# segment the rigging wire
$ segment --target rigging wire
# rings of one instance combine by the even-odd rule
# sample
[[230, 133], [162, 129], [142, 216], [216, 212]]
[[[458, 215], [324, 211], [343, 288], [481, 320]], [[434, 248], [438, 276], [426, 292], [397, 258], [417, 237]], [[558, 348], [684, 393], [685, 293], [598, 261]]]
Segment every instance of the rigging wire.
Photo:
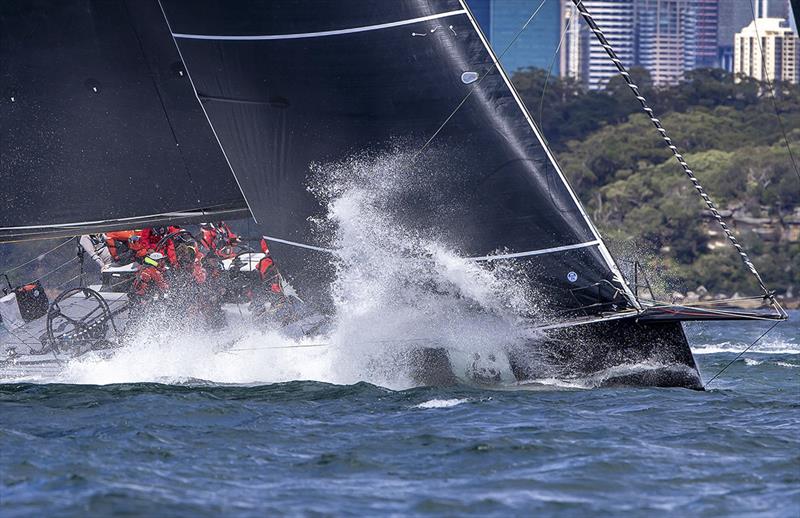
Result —
[[573, 18], [571, 16], [566, 24], [565, 28], [561, 35], [559, 42], [554, 52], [543, 87], [539, 105], [539, 126], [543, 128], [543, 104], [548, 83], [551, 76], [554, 65], [565, 38], [571, 27]]
[[69, 238], [55, 247], [40, 254], [28, 261], [3, 272], [2, 271], [2, 275], [7, 275], [11, 273], [37, 261], [41, 261], [44, 257], [55, 251], [59, 249], [68, 243], [72, 242], [72, 238]]
[[766, 54], [762, 44], [761, 38], [759, 34], [755, 8], [752, 0], [750, 0], [751, 11], [753, 15], [754, 27], [761, 56], [761, 62], [764, 81], [770, 91], [772, 103], [785, 144], [792, 164], [795, 172], [800, 180], [800, 172], [788, 139], [784, 124], [781, 117], [773, 84], [768, 75], [766, 65]]
[[724, 372], [743, 355], [777, 326], [782, 320], [777, 321], [743, 350], [732, 360], [727, 364], [720, 370], [707, 382], [705, 384], [706, 388], [710, 384], [716, 379]]
[[[414, 155], [411, 160], [415, 160], [429, 145], [438, 135], [449, 122], [478, 88], [484, 79], [496, 68], [497, 64], [493, 63], [485, 73], [480, 78], [473, 87], [426, 142]], [[543, 0], [533, 12], [502, 52], [498, 55], [497, 62], [501, 59], [506, 52], [515, 44], [517, 40], [536, 16], [548, 0]]]
[[38, 282], [50, 276], [63, 268], [68, 265], [78, 260], [77, 256], [63, 263], [57, 267], [44, 274], [38, 278], [30, 282], [33, 283]]
[[649, 118], [674, 156], [713, 216], [716, 220], [730, 242], [737, 251], [743, 263], [756, 279], [764, 293], [764, 297], [769, 299], [775, 307], [780, 307], [773, 294], [769, 291], [759, 273], [742, 246], [733, 234], [732, 230], [728, 227], [715, 205], [669, 136], [647, 101], [640, 92], [638, 87], [633, 81], [626, 68], [585, 6], [582, 0], [572, 0], [577, 9], [608, 55], [625, 81], [636, 97], [642, 108]]
[[52, 288], [53, 290], [58, 289], [64, 286], [69, 283], [74, 281], [79, 278], [84, 274], [81, 272], [69, 279], [59, 284]]

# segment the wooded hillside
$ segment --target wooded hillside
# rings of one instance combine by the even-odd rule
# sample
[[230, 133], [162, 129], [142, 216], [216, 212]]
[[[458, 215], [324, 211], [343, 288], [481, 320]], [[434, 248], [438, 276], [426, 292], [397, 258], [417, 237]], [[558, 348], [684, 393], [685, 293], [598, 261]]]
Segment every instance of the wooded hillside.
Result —
[[[665, 290], [678, 291], [696, 290], [700, 285], [715, 293], [757, 293], [757, 286], [709, 216], [697, 193], [620, 77], [611, 82], [605, 90], [584, 92], [571, 79], [548, 78], [545, 71], [533, 69], [515, 73], [513, 80], [558, 156], [560, 163], [604, 235], [621, 256], [645, 261], [660, 274]], [[748, 250], [768, 284], [779, 293], [796, 297], [800, 288], [800, 178], [792, 162], [784, 138], [784, 131], [796, 159], [800, 161], [800, 89], [794, 85], [779, 85], [774, 100], [767, 86], [747, 79], [737, 83], [731, 75], [719, 70], [694, 70], [680, 85], [655, 90], [645, 69], [634, 69], [631, 73], [682, 154]]]

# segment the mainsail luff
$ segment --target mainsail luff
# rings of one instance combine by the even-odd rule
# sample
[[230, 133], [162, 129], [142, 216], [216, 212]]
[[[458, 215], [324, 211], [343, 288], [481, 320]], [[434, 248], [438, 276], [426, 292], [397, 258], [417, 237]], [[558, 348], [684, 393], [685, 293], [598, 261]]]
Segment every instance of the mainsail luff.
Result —
[[622, 289], [629, 304], [638, 310], [642, 310], [637, 297], [634, 295], [615, 260], [608, 249], [597, 228], [589, 217], [582, 203], [567, 179], [546, 140], [507, 75], [494, 51], [482, 31], [465, 0], [459, 0], [467, 14], [474, 29], [479, 36], [487, 51], [492, 57], [494, 65], [502, 76], [508, 88], [512, 93], [531, 128], [558, 173], [560, 179], [569, 193], [573, 201], [581, 213], [596, 239], [598, 248], [604, 260], [613, 274], [614, 280]]
[[[466, 257], [506, 256], [523, 265], [533, 286], [541, 287], [557, 310], [609, 311], [637, 304], [598, 233], [563, 176], [532, 121], [463, 4], [460, 0], [404, 1], [376, 5], [365, 2], [316, 2], [311, 10], [290, 2], [237, 4], [208, 0], [201, 3], [167, 0], [162, 5], [195, 88], [256, 216], [267, 234], [280, 239], [272, 249], [288, 275], [307, 294], [325, 291], [331, 276], [323, 265], [331, 259], [318, 250], [330, 249], [332, 244], [313, 232], [308, 219], [324, 217], [325, 209], [307, 190], [309, 164], [341, 161], [362, 150], [387, 150], [398, 136], [423, 141], [435, 132], [449, 112], [473, 89], [477, 89], [440, 133], [435, 144], [441, 152], [427, 153], [408, 167], [409, 183], [397, 224], [420, 231]], [[469, 71], [481, 78], [479, 86], [461, 79]], [[454, 193], [447, 197], [429, 189]]]

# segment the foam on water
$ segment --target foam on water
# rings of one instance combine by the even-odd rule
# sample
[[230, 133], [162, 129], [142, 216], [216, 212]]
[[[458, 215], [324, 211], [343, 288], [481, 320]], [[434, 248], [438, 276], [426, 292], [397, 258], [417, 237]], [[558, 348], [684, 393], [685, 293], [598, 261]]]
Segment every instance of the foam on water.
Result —
[[425, 409], [430, 409], [449, 408], [471, 401], [464, 397], [463, 399], [435, 399], [424, 402], [414, 406], [414, 408]]
[[320, 345], [310, 338], [298, 341], [288, 339], [275, 332], [246, 330], [236, 337], [184, 332], [178, 334], [162, 328], [154, 332], [144, 329], [109, 356], [99, 353], [85, 355], [69, 362], [57, 381], [69, 383], [101, 384], [143, 382], [180, 383], [189, 380], [205, 380], [223, 383], [241, 384], [298, 380], [304, 379], [331, 382], [340, 382], [329, 377], [331, 371], [327, 346], [306, 347], [310, 345]]
[[[757, 344], [749, 350], [749, 352], [763, 354], [775, 354], [780, 355], [791, 354], [800, 354], [800, 346], [790, 341], [778, 340]], [[738, 342], [724, 342], [719, 344], [699, 345], [693, 345], [692, 350], [693, 354], [697, 355], [727, 353], [741, 353], [750, 343]]]
[[[687, 335], [690, 339], [692, 351], [695, 355], [739, 353], [749, 346], [765, 331], [772, 325], [768, 323], [750, 322], [728, 322], [721, 326], [704, 323], [694, 323], [686, 325]], [[767, 355], [793, 355], [800, 354], [800, 337], [797, 331], [797, 312], [791, 311], [788, 321], [780, 323], [751, 347], [748, 352]]]

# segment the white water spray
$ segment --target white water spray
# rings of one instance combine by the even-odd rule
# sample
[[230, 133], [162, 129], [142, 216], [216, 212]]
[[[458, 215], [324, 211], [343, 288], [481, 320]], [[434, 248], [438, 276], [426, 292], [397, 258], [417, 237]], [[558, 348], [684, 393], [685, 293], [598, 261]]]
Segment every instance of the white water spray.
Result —
[[420, 174], [408, 175], [411, 154], [398, 149], [388, 153], [356, 156], [337, 164], [313, 165], [310, 188], [327, 209], [326, 217], [316, 222], [317, 231], [334, 238], [336, 277], [331, 289], [336, 318], [330, 335], [296, 341], [240, 321], [231, 321], [225, 330], [210, 335], [197, 326], [181, 326], [177, 332], [171, 325], [146, 323], [109, 358], [91, 357], [70, 361], [62, 380], [79, 383], [176, 382], [199, 379], [226, 383], [264, 383], [303, 379], [346, 384], [364, 381], [394, 388], [413, 386], [411, 351], [421, 346], [442, 347], [469, 362], [475, 354], [490, 355], [523, 344], [534, 337], [528, 326], [520, 326], [520, 316], [536, 314], [531, 289], [519, 280], [513, 268], [503, 265], [489, 267], [460, 257], [458, 253], [444, 246], [436, 236], [402, 225], [404, 198], [434, 185], [419, 185]]

